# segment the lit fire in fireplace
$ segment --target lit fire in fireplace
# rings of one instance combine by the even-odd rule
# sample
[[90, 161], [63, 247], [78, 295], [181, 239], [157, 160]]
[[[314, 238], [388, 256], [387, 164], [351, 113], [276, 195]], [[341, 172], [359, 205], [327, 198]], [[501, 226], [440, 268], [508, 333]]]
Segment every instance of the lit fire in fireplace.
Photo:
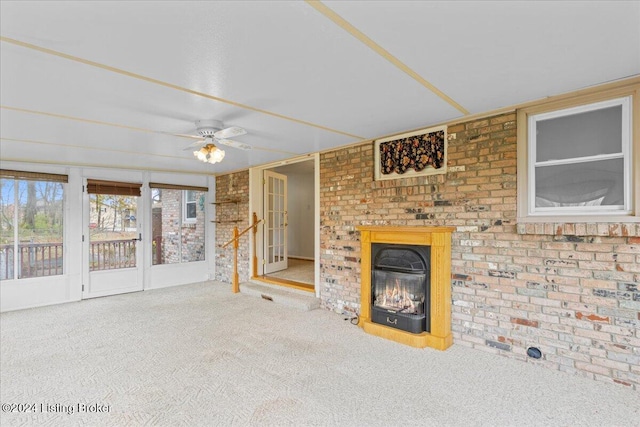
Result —
[[402, 282], [399, 278], [395, 278], [395, 280], [387, 281], [384, 287], [380, 286], [376, 287], [376, 291], [381, 291], [375, 297], [374, 306], [400, 313], [411, 314], [419, 314], [423, 313], [424, 301], [424, 295], [420, 296], [414, 294], [407, 290], [407, 287], [400, 282]]

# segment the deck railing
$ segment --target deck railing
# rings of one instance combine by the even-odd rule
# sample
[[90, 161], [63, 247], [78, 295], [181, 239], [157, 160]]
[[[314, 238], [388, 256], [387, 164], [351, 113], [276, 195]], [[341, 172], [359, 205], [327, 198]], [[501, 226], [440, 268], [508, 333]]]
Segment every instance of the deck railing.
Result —
[[[63, 243], [57, 242], [55, 243], [19, 243], [17, 256], [18, 262], [18, 273], [14, 276], [14, 245], [10, 244], [0, 245], [0, 280], [19, 278], [28, 278], [59, 275], [63, 274]], [[89, 248], [89, 255], [90, 271], [136, 267], [136, 246], [137, 240], [125, 239], [126, 240], [92, 241]]]
[[[26, 278], [58, 275], [63, 273], [63, 248], [62, 243], [20, 243], [18, 246], [18, 278]], [[14, 278], [14, 245], [6, 245], [0, 245], [0, 279]]]
[[90, 271], [94, 271], [135, 267], [136, 265], [136, 247], [137, 239], [127, 239], [123, 240], [90, 241]]

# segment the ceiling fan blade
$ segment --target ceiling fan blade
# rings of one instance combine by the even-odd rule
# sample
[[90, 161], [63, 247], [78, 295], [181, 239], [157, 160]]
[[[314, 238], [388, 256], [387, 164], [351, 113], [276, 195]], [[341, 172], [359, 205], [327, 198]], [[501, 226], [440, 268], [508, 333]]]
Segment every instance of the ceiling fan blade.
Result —
[[231, 140], [225, 139], [219, 139], [216, 141], [220, 143], [220, 144], [243, 150], [251, 150], [252, 148], [250, 145], [243, 143]]
[[183, 151], [192, 150], [197, 147], [199, 147], [206, 144], [209, 141], [206, 139], [201, 139], [201, 140], [194, 142], [189, 145], [183, 149]]
[[215, 138], [220, 139], [224, 139], [243, 135], [247, 133], [243, 128], [237, 127], [230, 127], [217, 131], [213, 134]]
[[197, 139], [202, 140], [203, 138], [203, 136], [199, 135], [188, 134], [176, 133], [169, 133], [167, 134], [179, 137], [193, 139]]

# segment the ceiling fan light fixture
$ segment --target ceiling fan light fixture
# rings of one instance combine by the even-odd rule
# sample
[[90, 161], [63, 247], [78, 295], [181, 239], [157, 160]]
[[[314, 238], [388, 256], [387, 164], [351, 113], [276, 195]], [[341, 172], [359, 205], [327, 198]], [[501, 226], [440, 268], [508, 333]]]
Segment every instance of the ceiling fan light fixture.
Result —
[[198, 160], [212, 164], [218, 163], [224, 159], [225, 153], [224, 151], [218, 148], [213, 144], [207, 144], [198, 150], [193, 152], [194, 155]]
[[225, 151], [218, 148], [214, 146], [212, 150], [211, 152], [210, 150], [208, 162], [212, 164], [219, 162], [220, 162], [224, 159], [225, 155]]
[[194, 156], [200, 161], [214, 164], [222, 161], [225, 156], [225, 152], [217, 147], [214, 142], [227, 146], [244, 150], [252, 149], [250, 145], [227, 139], [230, 136], [240, 136], [248, 133], [243, 129], [235, 126], [223, 128], [222, 122], [215, 120], [198, 120], [196, 123], [196, 128], [202, 139], [187, 146], [184, 150], [191, 150], [197, 147], [202, 147], [193, 152]]
[[194, 156], [199, 160], [205, 162], [207, 161], [206, 154], [207, 156], [207, 152], [205, 148], [203, 147], [199, 150], [197, 150], [193, 152]]

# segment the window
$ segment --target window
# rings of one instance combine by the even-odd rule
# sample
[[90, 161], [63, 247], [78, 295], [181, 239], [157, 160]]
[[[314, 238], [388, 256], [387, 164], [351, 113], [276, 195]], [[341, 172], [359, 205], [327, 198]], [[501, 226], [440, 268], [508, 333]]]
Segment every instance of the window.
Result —
[[630, 101], [628, 97], [542, 114], [529, 116], [529, 176], [530, 214], [545, 213], [610, 213], [629, 212], [630, 193], [629, 188], [631, 174], [630, 167]]
[[0, 280], [7, 280], [59, 275], [63, 274], [63, 237], [64, 185], [67, 181], [67, 176], [0, 170]]
[[196, 191], [190, 190], [184, 190], [184, 198], [183, 221], [186, 223], [192, 223], [196, 222], [197, 214], [197, 209]]
[[138, 197], [104, 193], [91, 193], [89, 195], [89, 205], [96, 208], [91, 210], [89, 226], [89, 270], [94, 271], [136, 267], [136, 252], [138, 233], [136, 218]]
[[637, 215], [637, 200], [633, 200], [638, 177], [634, 175], [634, 138], [633, 134], [634, 112], [634, 96], [627, 91], [626, 96], [604, 98], [604, 96], [585, 98], [527, 108], [518, 112], [518, 213], [519, 221], [542, 219], [552, 221], [573, 216], [570, 221], [615, 221]]
[[208, 189], [204, 187], [188, 187], [170, 184], [150, 183], [152, 203], [152, 265], [170, 264], [199, 261], [205, 261], [205, 206], [204, 201]]

